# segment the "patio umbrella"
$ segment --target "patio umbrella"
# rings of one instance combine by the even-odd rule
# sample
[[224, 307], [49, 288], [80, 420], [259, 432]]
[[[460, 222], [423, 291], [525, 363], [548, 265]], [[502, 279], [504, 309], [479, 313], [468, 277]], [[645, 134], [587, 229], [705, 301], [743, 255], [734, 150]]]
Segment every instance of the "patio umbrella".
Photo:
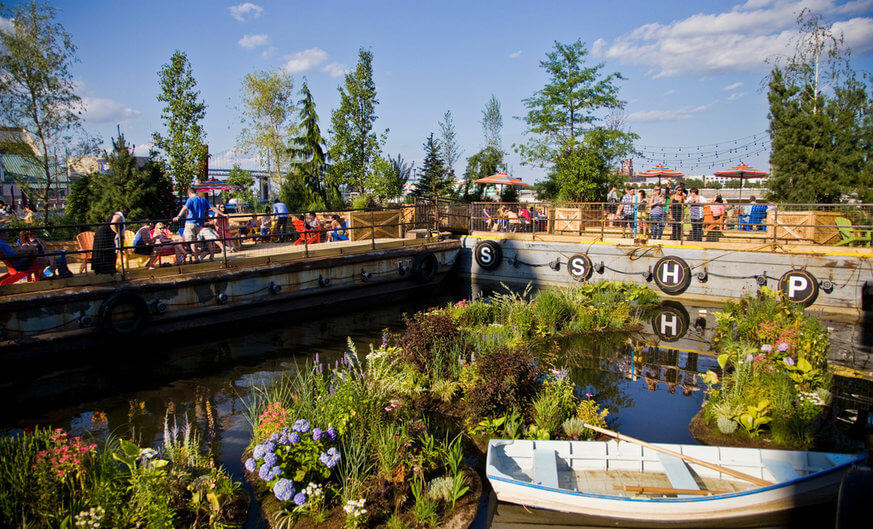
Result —
[[682, 172], [672, 170], [665, 166], [660, 164], [659, 164], [649, 171], [637, 173], [638, 176], [652, 177], [657, 176], [658, 178], [658, 185], [660, 186], [662, 177], [676, 177], [683, 176]]
[[504, 173], [500, 172], [493, 175], [474, 180], [472, 183], [490, 185], [506, 185], [530, 187], [532, 185], [522, 181], [520, 178], [511, 176]]
[[243, 190], [242, 186], [227, 183], [226, 181], [223, 181], [213, 178], [191, 185], [192, 188], [197, 192], [212, 192], [213, 200], [213, 204], [215, 199], [215, 191], [223, 191], [227, 190], [232, 191]]
[[754, 178], [766, 176], [767, 173], [750, 167], [743, 163], [741, 163], [729, 169], [715, 172], [715, 176], [734, 178], [740, 178], [741, 184], [739, 198], [742, 198], [742, 192], [744, 180], [748, 178]]

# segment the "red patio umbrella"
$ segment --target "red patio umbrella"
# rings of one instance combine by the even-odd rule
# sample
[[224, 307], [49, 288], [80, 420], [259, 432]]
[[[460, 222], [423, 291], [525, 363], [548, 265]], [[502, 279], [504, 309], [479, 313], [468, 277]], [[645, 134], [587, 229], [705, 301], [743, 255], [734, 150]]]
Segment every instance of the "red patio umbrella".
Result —
[[649, 171], [637, 173], [638, 176], [652, 177], [657, 176], [658, 178], [658, 185], [660, 186], [662, 176], [663, 177], [676, 177], [683, 176], [684, 173], [670, 169], [663, 165], [659, 164]]
[[192, 185], [190, 186], [197, 192], [212, 192], [213, 198], [213, 204], [215, 197], [215, 191], [230, 191], [243, 190], [242, 186], [227, 183], [228, 182], [212, 178]]
[[739, 198], [742, 198], [742, 192], [744, 180], [747, 178], [754, 178], [766, 176], [767, 173], [748, 166], [744, 163], [739, 163], [739, 164], [729, 169], [715, 172], [715, 176], [733, 178], [740, 178], [741, 184]]
[[532, 185], [522, 181], [520, 178], [511, 176], [505, 173], [500, 172], [496, 174], [474, 180], [472, 183], [490, 185], [506, 185], [530, 187]]

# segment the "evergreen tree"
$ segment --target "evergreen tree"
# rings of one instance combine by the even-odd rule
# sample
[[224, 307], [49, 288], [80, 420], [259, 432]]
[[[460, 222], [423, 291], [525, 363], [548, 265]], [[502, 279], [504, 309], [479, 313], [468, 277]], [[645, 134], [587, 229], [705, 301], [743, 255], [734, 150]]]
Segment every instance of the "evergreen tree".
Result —
[[549, 74], [549, 83], [523, 102], [529, 111], [523, 119], [527, 125], [526, 134], [534, 135], [526, 144], [516, 147], [524, 163], [548, 168], [551, 183], [543, 188], [553, 189], [561, 200], [595, 200], [605, 195], [612, 168], [618, 160], [631, 152], [635, 134], [612, 128], [605, 113], [623, 108], [624, 103], [618, 97], [618, 83], [622, 78], [619, 73], [604, 75], [601, 71], [603, 64], [588, 67], [584, 66], [588, 52], [581, 40], [568, 45], [556, 42], [555, 47], [540, 64]]
[[434, 134], [431, 133], [423, 145], [425, 153], [424, 161], [420, 174], [419, 182], [415, 191], [414, 195], [418, 197], [436, 198], [444, 195], [452, 190], [453, 180], [447, 171], [441, 156], [439, 143], [434, 138]]
[[367, 192], [374, 169], [374, 163], [379, 155], [382, 142], [374, 131], [374, 123], [377, 118], [376, 106], [379, 102], [376, 96], [376, 88], [373, 79], [372, 65], [373, 55], [371, 51], [360, 49], [358, 63], [354, 71], [345, 75], [344, 86], [338, 88], [340, 95], [340, 106], [332, 112], [331, 121], [329, 153], [332, 164], [330, 169], [333, 183], [338, 185], [343, 184], [363, 194]]
[[159, 74], [160, 78], [161, 92], [157, 97], [158, 101], [165, 103], [161, 115], [166, 129], [166, 135], [154, 132], [153, 137], [156, 147], [162, 151], [171, 174], [175, 178], [177, 191], [183, 195], [200, 171], [208, 155], [204, 132], [200, 122], [205, 118], [206, 105], [200, 100], [192, 70], [185, 53], [176, 49], [171, 57], [170, 63], [163, 65]]
[[320, 131], [319, 121], [314, 100], [305, 80], [301, 89], [302, 99], [298, 102], [300, 122], [299, 127], [300, 134], [292, 139], [289, 152], [292, 157], [292, 173], [299, 177], [299, 181], [318, 195], [329, 208], [340, 208], [342, 204], [341, 197], [338, 186], [333, 182], [326, 181], [328, 158], [324, 148], [325, 142]]
[[439, 122], [440, 134], [440, 145], [441, 153], [444, 163], [448, 170], [453, 170], [455, 164], [464, 152], [457, 141], [456, 134], [451, 111], [447, 110], [444, 115], [443, 120]]
[[501, 110], [501, 106], [499, 101], [493, 93], [482, 112], [481, 124], [485, 138], [485, 146], [502, 150], [502, 134], [503, 120]]

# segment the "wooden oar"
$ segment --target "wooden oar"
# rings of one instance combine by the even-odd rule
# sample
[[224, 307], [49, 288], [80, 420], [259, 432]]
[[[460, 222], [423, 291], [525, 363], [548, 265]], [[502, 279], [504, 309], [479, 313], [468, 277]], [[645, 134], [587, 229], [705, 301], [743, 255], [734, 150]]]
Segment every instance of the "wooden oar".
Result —
[[664, 448], [659, 447], [641, 440], [612, 431], [585, 423], [585, 427], [608, 436], [621, 440], [629, 442], [663, 453], [676, 457], [688, 462], [695, 464], [747, 481], [756, 485], [763, 486], [773, 485], [774, 483], [728, 468], [689, 456]]

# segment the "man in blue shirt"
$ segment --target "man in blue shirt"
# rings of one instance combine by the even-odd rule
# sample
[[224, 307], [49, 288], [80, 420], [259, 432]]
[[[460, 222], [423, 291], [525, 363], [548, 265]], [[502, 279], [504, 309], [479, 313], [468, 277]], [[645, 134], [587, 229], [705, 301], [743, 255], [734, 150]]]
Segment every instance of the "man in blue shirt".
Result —
[[[197, 242], [199, 234], [204, 225], [208, 213], [211, 207], [208, 201], [204, 198], [197, 195], [195, 190], [189, 187], [187, 192], [188, 198], [173, 221], [177, 221], [183, 214], [187, 213], [183, 235], [184, 242]], [[199, 260], [200, 244], [192, 244], [192, 249], [196, 260]]]
[[285, 242], [288, 217], [289, 210], [285, 204], [276, 198], [272, 207], [272, 212], [273, 216], [276, 221], [276, 228], [275, 233], [279, 235], [279, 242]]
[[33, 254], [32, 249], [30, 252], [22, 250], [18, 251], [9, 245], [6, 241], [8, 233], [6, 228], [0, 228], [0, 256], [4, 259], [8, 259], [11, 265], [18, 271], [23, 271], [29, 268], [33, 265], [33, 258], [27, 256]]

